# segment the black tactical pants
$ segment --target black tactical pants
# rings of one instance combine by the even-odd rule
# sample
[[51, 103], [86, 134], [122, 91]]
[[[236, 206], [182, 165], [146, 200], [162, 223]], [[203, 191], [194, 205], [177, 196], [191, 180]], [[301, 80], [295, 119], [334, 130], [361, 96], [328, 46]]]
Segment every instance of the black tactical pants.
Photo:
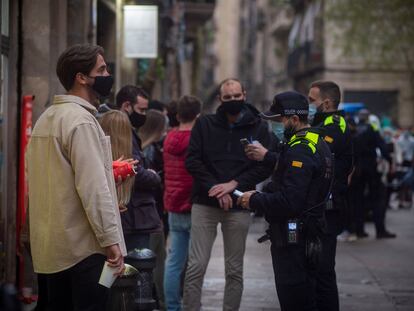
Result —
[[278, 247], [272, 242], [271, 250], [277, 293], [282, 311], [313, 311], [317, 310], [316, 299], [316, 271], [308, 268], [306, 264], [305, 251], [305, 247], [304, 243], [293, 246]]
[[334, 205], [335, 210], [326, 211], [326, 221], [327, 223], [326, 234], [322, 235], [321, 239], [322, 245], [322, 252], [321, 259], [316, 276], [317, 280], [316, 288], [317, 306], [319, 311], [339, 311], [339, 301], [338, 292], [335, 269], [335, 263], [337, 240], [337, 235], [341, 232], [343, 227], [341, 219], [341, 209], [338, 205]]
[[375, 225], [377, 234], [385, 232], [385, 214], [386, 210], [381, 198], [380, 190], [382, 185], [381, 183], [380, 176], [375, 167], [363, 167], [358, 170], [353, 179], [354, 186], [359, 190], [356, 194], [356, 199], [357, 207], [356, 205], [357, 221], [357, 234], [362, 234], [364, 231], [364, 226], [366, 210], [364, 204], [364, 191], [367, 186], [368, 188], [368, 196], [367, 200], [373, 213], [373, 218]]

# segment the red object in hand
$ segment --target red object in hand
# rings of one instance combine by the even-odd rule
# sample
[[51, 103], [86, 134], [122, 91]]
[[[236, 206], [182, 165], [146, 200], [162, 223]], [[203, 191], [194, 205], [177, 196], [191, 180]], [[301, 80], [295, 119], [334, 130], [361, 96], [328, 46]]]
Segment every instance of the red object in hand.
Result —
[[133, 176], [137, 173], [133, 165], [129, 164], [128, 162], [120, 161], [113, 161], [113, 171], [115, 180], [117, 183], [121, 177], [121, 181], [125, 181], [128, 177], [129, 176]]

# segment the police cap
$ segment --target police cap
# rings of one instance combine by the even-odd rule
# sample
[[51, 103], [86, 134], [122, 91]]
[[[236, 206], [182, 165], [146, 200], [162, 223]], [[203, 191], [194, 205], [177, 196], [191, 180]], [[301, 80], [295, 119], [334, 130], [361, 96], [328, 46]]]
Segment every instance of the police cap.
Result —
[[290, 116], [297, 115], [299, 116], [308, 115], [309, 109], [309, 104], [307, 98], [301, 94], [292, 90], [287, 92], [279, 93], [274, 96], [272, 104], [269, 110], [261, 113], [261, 117], [269, 120], [280, 121], [280, 118], [284, 116]]

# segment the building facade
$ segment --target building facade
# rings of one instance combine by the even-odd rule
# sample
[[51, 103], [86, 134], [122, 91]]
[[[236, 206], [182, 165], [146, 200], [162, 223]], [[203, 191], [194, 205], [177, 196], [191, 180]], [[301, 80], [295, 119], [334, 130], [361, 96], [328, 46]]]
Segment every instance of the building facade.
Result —
[[[55, 94], [65, 93], [56, 75], [56, 63], [61, 52], [69, 46], [78, 43], [100, 44], [105, 50], [105, 58], [110, 69], [115, 77], [116, 85], [109, 103], [113, 103], [113, 96], [120, 87], [127, 84], [141, 84], [153, 97], [168, 101], [190, 93], [196, 94], [206, 77], [200, 69], [201, 58], [204, 54], [208, 32], [203, 31], [204, 24], [210, 19], [214, 10], [214, 1], [192, 1], [158, 0], [138, 1], [127, 0], [1, 0], [1, 57], [0, 68], [1, 72], [0, 115], [0, 282], [16, 283], [20, 268], [16, 258], [17, 226], [17, 199], [21, 186], [18, 176], [18, 171], [22, 161], [19, 162], [22, 107], [22, 98], [26, 95], [35, 95], [32, 110], [32, 124], [51, 103]], [[123, 42], [130, 39], [123, 35], [123, 5], [157, 5], [159, 14], [158, 19], [159, 38], [158, 57], [154, 59], [137, 59], [124, 57]]]

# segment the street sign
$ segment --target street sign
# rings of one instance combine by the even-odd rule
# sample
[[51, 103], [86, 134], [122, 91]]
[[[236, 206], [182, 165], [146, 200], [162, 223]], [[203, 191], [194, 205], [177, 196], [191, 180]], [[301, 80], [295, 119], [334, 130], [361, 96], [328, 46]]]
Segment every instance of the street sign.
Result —
[[156, 58], [158, 50], [158, 7], [151, 5], [124, 5], [124, 56], [128, 58]]

